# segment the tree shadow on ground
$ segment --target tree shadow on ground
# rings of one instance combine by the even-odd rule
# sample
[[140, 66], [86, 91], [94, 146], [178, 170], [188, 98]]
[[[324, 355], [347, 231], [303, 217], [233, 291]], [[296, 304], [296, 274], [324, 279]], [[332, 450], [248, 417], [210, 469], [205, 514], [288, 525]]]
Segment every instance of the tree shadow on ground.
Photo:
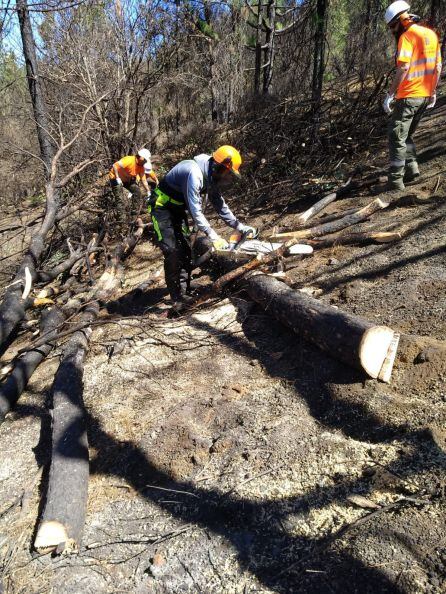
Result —
[[[290, 514], [307, 514], [337, 501], [342, 503], [349, 493], [364, 493], [369, 487], [367, 478], [346, 478], [327, 486], [312, 488], [302, 495], [274, 500], [254, 500], [237, 495], [231, 491], [224, 493], [199, 487], [192, 482], [175, 480], [153, 464], [142, 446], [129, 441], [119, 441], [104, 430], [97, 419], [88, 414], [89, 443], [96, 453], [91, 463], [91, 472], [120, 477], [134, 488], [144, 500], [154, 504], [176, 519], [196, 525], [225, 539], [235, 549], [241, 569], [254, 575], [264, 587], [281, 594], [336, 592], [393, 593], [403, 592], [385, 572], [362, 561], [350, 539], [363, 538], [363, 528], [351, 526], [348, 543], [339, 543], [344, 532], [319, 539], [295, 534], [283, 524]], [[270, 375], [293, 383], [297, 397], [304, 398], [316, 419], [328, 427], [341, 429], [346, 435], [383, 443], [399, 435], [412, 447], [410, 453], [403, 453], [385, 468], [406, 478], [427, 469], [426, 457], [436, 445], [422, 432], [407, 433], [402, 426], [382, 426], [382, 422], [361, 405], [338, 402], [328, 389], [331, 382], [340, 382], [346, 385], [363, 381], [361, 374], [338, 363], [311, 347], [263, 313], [255, 310], [242, 324], [246, 339], [237, 338], [234, 334], [210, 327], [204, 322], [191, 318], [190, 323], [213, 334], [221, 343], [250, 358], [260, 359]], [[48, 460], [50, 434], [47, 421], [42, 427], [41, 439], [36, 452], [41, 463]], [[169, 494], [169, 499], [179, 504], [174, 506], [165, 501], [165, 494], [150, 488], [149, 483], [175, 490]], [[17, 415], [42, 414], [33, 407], [19, 407]], [[271, 356], [271, 344], [276, 351], [283, 348], [286, 356], [278, 358]], [[80, 555], [91, 556], [91, 551], [87, 550]], [[438, 461], [444, 466], [444, 456]], [[189, 494], [194, 496], [193, 505]]]
[[[186, 481], [173, 481], [171, 477], [154, 467], [141, 448], [130, 442], [116, 440], [103, 430], [96, 419], [89, 418], [90, 441], [98, 453], [91, 465], [91, 471], [121, 477], [143, 497], [184, 522], [193, 523], [217, 535], [223, 536], [235, 549], [241, 568], [254, 574], [264, 586], [281, 594], [328, 592], [400, 592], [397, 586], [377, 568], [369, 567], [346, 551], [332, 546], [335, 540], [332, 536], [316, 539], [291, 535], [283, 526], [282, 520], [292, 513], [308, 512], [318, 507], [323, 507], [330, 501], [343, 499], [356, 488], [356, 481], [348, 481], [338, 486], [319, 488], [300, 496], [283, 500], [261, 502], [198, 487]], [[179, 503], [175, 507], [165, 505], [165, 495], [147, 486], [147, 482], [172, 490], [168, 498]], [[194, 502], [191, 506], [190, 495], [194, 496]], [[404, 465], [412, 460], [400, 460]], [[357, 532], [353, 526], [352, 536]]]

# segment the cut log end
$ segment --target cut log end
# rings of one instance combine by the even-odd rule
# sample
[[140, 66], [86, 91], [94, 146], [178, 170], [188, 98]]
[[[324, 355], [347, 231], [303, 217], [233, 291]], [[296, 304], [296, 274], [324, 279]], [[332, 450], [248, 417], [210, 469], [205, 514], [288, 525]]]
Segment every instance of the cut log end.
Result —
[[369, 376], [375, 379], [379, 376], [394, 336], [394, 332], [391, 328], [384, 326], [373, 326], [365, 331], [360, 343], [359, 352], [360, 363]]
[[400, 333], [394, 333], [394, 336], [389, 347], [388, 352], [378, 376], [378, 379], [385, 383], [390, 383], [393, 367], [397, 352], [400, 337]]
[[74, 546], [74, 542], [68, 536], [65, 526], [58, 521], [45, 521], [40, 524], [34, 544], [34, 547], [39, 553], [44, 554], [50, 553], [56, 551], [63, 552], [59, 550], [63, 547], [63, 550], [68, 549], [73, 550]]
[[23, 300], [27, 299], [31, 291], [32, 287], [32, 276], [30, 270], [28, 266], [26, 266], [25, 269], [25, 286], [22, 295], [22, 300]]

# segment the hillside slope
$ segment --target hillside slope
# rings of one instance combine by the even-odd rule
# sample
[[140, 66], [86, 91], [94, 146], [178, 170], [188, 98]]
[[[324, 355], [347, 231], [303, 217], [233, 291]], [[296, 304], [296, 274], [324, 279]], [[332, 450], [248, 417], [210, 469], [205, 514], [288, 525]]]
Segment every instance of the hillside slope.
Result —
[[[371, 381], [300, 339], [239, 294], [180, 319], [165, 319], [166, 298], [162, 283], [142, 292], [136, 288], [162, 268], [159, 251], [149, 242], [141, 243], [129, 263], [121, 296], [110, 309], [125, 319], [95, 328], [85, 374], [85, 400], [88, 411], [91, 470], [88, 513], [82, 549], [77, 557], [36, 556], [30, 551], [49, 461], [50, 419], [45, 403], [58, 360], [55, 354], [40, 367], [17, 408], [0, 428], [0, 539], [3, 587], [6, 593], [209, 593], [418, 592], [441, 593], [446, 586], [445, 500], [446, 438], [446, 363], [443, 352], [419, 343], [397, 360], [391, 385]], [[382, 230], [416, 223], [417, 229], [401, 242], [383, 245], [341, 246], [317, 251], [313, 257], [288, 266], [295, 288], [311, 287], [320, 300], [408, 333], [444, 340], [446, 327], [446, 165], [446, 104], [445, 100], [424, 120], [417, 136], [424, 178], [403, 196], [390, 196], [393, 204], [362, 227]], [[280, 225], [292, 227], [302, 206], [288, 190], [283, 203], [254, 209], [246, 215], [251, 223], [265, 225], [281, 211]], [[326, 214], [369, 203], [371, 196], [366, 191], [332, 203]], [[385, 162], [385, 138], [371, 165], [381, 168]]]

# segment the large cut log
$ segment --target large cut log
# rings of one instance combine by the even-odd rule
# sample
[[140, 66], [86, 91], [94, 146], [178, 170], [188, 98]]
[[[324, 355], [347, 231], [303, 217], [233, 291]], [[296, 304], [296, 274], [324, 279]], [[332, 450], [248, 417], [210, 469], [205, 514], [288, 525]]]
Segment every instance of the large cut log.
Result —
[[347, 364], [364, 371], [372, 378], [377, 378], [386, 359], [394, 336], [394, 331], [387, 326], [375, 325], [360, 317], [342, 311], [337, 308], [323, 303], [303, 293], [294, 290], [269, 275], [258, 273], [243, 281], [243, 285], [250, 297], [285, 325], [310, 342]]
[[[45, 507], [39, 525], [34, 544], [35, 549], [43, 553], [51, 552], [64, 553], [76, 552], [80, 546], [85, 519], [88, 490], [88, 447], [86, 429], [86, 415], [83, 403], [83, 370], [91, 329], [86, 327], [72, 334], [65, 348], [63, 358], [55, 377], [53, 388], [52, 456]], [[143, 230], [142, 221], [138, 219], [136, 228], [115, 249], [113, 253], [108, 259], [105, 269], [93, 291], [88, 294], [88, 304], [80, 319], [80, 323], [85, 326], [94, 322], [99, 314], [100, 302], [109, 300], [120, 285], [122, 274], [122, 262], [135, 249]]]
[[[39, 552], [45, 553], [53, 551], [62, 552], [74, 552], [78, 550], [81, 540], [85, 518], [88, 490], [89, 462], [86, 422], [86, 415], [83, 402], [83, 373], [85, 356], [88, 350], [88, 339], [90, 331], [84, 330], [75, 333], [68, 342], [64, 350], [64, 354], [53, 383], [53, 408], [51, 464], [45, 506], [38, 528], [34, 545]], [[85, 323], [93, 322], [98, 313], [97, 304], [92, 304], [84, 313], [82, 317]]]
[[25, 353], [17, 360], [11, 373], [0, 387], [0, 423], [4, 420], [5, 415], [11, 410], [26, 387], [32, 375], [38, 366], [49, 353], [54, 345], [54, 339], [57, 334], [56, 330], [63, 322], [65, 318], [64, 313], [59, 309], [55, 307], [43, 312], [40, 324], [40, 332], [45, 335], [45, 342], [37, 347]]
[[[378, 378], [386, 361], [386, 370], [382, 372], [382, 376], [388, 382], [394, 358], [391, 354], [394, 331], [386, 326], [376, 325], [364, 319], [342, 311], [337, 308], [323, 303], [303, 293], [292, 289], [270, 275], [264, 274], [255, 269], [266, 262], [271, 257], [277, 257], [277, 252], [260, 261], [256, 259], [231, 271], [234, 261], [220, 252], [213, 258], [219, 267], [230, 271], [214, 282], [213, 288], [205, 296], [215, 295], [231, 281], [239, 281], [238, 287], [246, 290], [251, 298], [285, 325], [310, 342], [347, 364], [366, 372], [370, 377]], [[283, 256], [295, 238], [283, 245], [280, 251]], [[199, 248], [206, 241], [198, 238]]]
[[366, 220], [376, 212], [387, 207], [390, 205], [377, 198], [363, 208], [351, 214], [331, 222], [321, 224], [312, 228], [299, 230], [291, 232], [277, 234], [269, 238], [272, 241], [287, 241], [291, 239], [301, 240], [304, 239], [310, 239], [334, 233], [350, 226], [357, 224]]
[[298, 223], [305, 223], [311, 218], [315, 215], [320, 212], [324, 209], [330, 204], [351, 190], [353, 186], [351, 176], [348, 181], [342, 186], [334, 192], [329, 194], [317, 202], [311, 207], [307, 210], [298, 216]]

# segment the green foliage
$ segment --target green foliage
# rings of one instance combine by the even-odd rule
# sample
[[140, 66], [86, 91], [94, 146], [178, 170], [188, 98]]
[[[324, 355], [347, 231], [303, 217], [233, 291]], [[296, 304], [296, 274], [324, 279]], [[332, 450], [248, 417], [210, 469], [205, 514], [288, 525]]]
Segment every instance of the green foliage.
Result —
[[197, 22], [197, 26], [200, 31], [207, 37], [216, 41], [220, 40], [218, 33], [204, 20], [200, 18], [199, 18]]
[[45, 203], [46, 198], [45, 193], [42, 192], [31, 197], [30, 199], [30, 203], [32, 207], [36, 207], [40, 206]]

